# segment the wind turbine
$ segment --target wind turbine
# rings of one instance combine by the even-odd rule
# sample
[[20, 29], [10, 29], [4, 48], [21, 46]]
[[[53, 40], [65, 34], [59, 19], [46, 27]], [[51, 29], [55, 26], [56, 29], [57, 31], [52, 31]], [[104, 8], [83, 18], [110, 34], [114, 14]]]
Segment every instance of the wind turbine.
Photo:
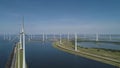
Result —
[[67, 36], [68, 42], [69, 40], [69, 31]]
[[22, 39], [23, 43], [23, 67], [21, 68], [26, 68], [26, 66], [25, 59], [26, 61], [25, 56], [25, 38], [24, 25], [24, 18], [23, 16], [23, 20], [22, 29], [22, 35], [23, 39], [22, 37], [23, 41]]
[[96, 41], [98, 41], [98, 34], [96, 34]]
[[43, 43], [45, 41], [44, 36], [44, 32], [43, 35]]
[[77, 51], [77, 33], [75, 33], [75, 51]]
[[60, 35], [60, 44], [62, 44], [61, 37], [61, 32]]
[[19, 38], [21, 39], [19, 39], [20, 45], [20, 49], [22, 49], [22, 31], [20, 29], [20, 34]]

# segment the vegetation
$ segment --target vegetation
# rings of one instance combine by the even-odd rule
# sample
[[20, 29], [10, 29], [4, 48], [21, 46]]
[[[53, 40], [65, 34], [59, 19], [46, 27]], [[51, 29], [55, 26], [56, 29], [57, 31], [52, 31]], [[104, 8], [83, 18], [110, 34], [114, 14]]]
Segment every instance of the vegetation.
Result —
[[21, 49], [19, 49], [20, 53], [18, 55], [18, 50], [17, 49], [21, 47], [20, 46], [18, 43], [16, 46], [16, 50], [17, 50], [16, 53], [16, 68], [18, 68], [18, 56], [20, 56], [20, 68], [22, 68], [23, 58], [23, 50]]
[[[82, 39], [78, 39], [78, 42], [91, 42], [102, 43], [100, 42], [104, 43], [108, 43], [115, 44], [120, 44], [120, 42], [118, 41], [106, 41], [103, 39], [98, 41], [94, 40], [88, 40]], [[74, 42], [73, 40], [72, 42]], [[103, 40], [105, 41], [102, 41]]]
[[66, 40], [62, 40], [62, 44], [58, 44], [60, 43], [58, 41], [53, 43], [53, 45], [54, 47], [66, 52], [73, 54], [74, 54], [85, 57], [91, 59], [105, 63], [110, 64], [115, 66], [120, 67], [120, 51], [117, 51], [105, 49], [91, 48], [78, 47], [78, 51], [74, 51], [74, 42], [70, 42], [69, 40], [69, 42]]

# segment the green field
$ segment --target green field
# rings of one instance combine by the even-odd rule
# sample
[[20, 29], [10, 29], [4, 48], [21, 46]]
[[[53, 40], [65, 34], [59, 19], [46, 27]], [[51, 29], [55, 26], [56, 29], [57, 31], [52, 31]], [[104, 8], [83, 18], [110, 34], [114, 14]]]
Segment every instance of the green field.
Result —
[[66, 52], [73, 54], [74, 54], [85, 57], [91, 59], [105, 63], [119, 67], [120, 67], [120, 51], [116, 51], [103, 49], [89, 48], [78, 47], [78, 51], [74, 51], [74, 43], [73, 42], [69, 42], [65, 40], [62, 40], [62, 44], [59, 44], [59, 42], [54, 42], [53, 45], [54, 47]]

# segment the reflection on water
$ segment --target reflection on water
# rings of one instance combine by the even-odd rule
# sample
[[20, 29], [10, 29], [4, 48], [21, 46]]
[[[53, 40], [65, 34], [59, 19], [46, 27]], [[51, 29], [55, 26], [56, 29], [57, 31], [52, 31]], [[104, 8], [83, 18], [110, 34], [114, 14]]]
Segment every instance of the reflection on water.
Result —
[[14, 43], [9, 41], [1, 40], [0, 38], [0, 68], [5, 68], [5, 64], [6, 64], [9, 58], [10, 54], [12, 50], [12, 48]]
[[78, 42], [78, 45], [83, 47], [92, 48], [103, 48], [107, 49], [120, 50], [120, 45], [118, 44], [106, 43], [101, 43], [89, 42]]
[[51, 42], [47, 42], [43, 44], [44, 43], [36, 42], [30, 42], [26, 44], [26, 58], [27, 64], [29, 68], [117, 68], [111, 65], [106, 64], [92, 60], [88, 59], [78, 56], [64, 52], [59, 50], [52, 47], [52, 43]]
[[[117, 68], [111, 65], [106, 64], [92, 60], [88, 59], [78, 56], [70, 54], [64, 52], [59, 50], [52, 47], [52, 43], [51, 42], [47, 42], [43, 44], [44, 43], [36, 42], [27, 42], [26, 45], [26, 61], [29, 68]], [[0, 68], [4, 68], [7, 61], [9, 57], [12, 50], [12, 49], [14, 42], [7, 41], [1, 40], [0, 40]], [[114, 44], [98, 43], [89, 43], [91, 42], [87, 43], [89, 42], [85, 43], [83, 42], [78, 44], [81, 44], [79, 45], [84, 44], [84, 46], [88, 46], [89, 44], [89, 47], [95, 46], [96, 47], [108, 47], [109, 45], [109, 48], [119, 49], [120, 48], [119, 45]], [[111, 46], [116, 46], [115, 48]], [[102, 46], [105, 45], [107, 46]]]

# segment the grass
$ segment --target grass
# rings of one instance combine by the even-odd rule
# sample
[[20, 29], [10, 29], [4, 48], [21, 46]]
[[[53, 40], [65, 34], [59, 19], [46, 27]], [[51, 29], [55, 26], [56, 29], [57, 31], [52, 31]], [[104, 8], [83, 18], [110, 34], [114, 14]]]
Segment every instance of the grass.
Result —
[[[105, 43], [118, 44], [119, 45], [120, 44], [119, 40], [117, 41], [108, 41], [103, 39], [98, 41], [94, 40], [88, 40], [82, 39], [78, 39], [78, 42], [90, 42], [101, 43]], [[115, 40], [115, 39], [114, 38], [114, 40]], [[103, 40], [105, 41], [102, 41]], [[73, 40], [73, 42], [74, 42], [74, 41]]]
[[[62, 40], [62, 44], [59, 44], [59, 42], [54, 42], [53, 45], [54, 47], [66, 52], [80, 56], [81, 56], [91, 59], [105, 63], [119, 67], [120, 67], [120, 63], [118, 62], [108, 60], [103, 58], [90, 55], [89, 54], [93, 54], [94, 55], [100, 56], [112, 59], [120, 61], [120, 51], [114, 51], [102, 49], [90, 48], [88, 48], [78, 47], [78, 50], [79, 52], [74, 51], [74, 46], [73, 42], [69, 42], [65, 40]], [[88, 54], [85, 53], [90, 53]], [[59, 45], [61, 46], [58, 46]]]
[[20, 57], [20, 68], [22, 68], [23, 58], [23, 50], [21, 48], [19, 51], [20, 52], [18, 56], [18, 54], [18, 50], [17, 49], [21, 47], [19, 46], [21, 45], [17, 44], [16, 47], [17, 52], [16, 50], [16, 68], [18, 68], [18, 57], [19, 55]]

